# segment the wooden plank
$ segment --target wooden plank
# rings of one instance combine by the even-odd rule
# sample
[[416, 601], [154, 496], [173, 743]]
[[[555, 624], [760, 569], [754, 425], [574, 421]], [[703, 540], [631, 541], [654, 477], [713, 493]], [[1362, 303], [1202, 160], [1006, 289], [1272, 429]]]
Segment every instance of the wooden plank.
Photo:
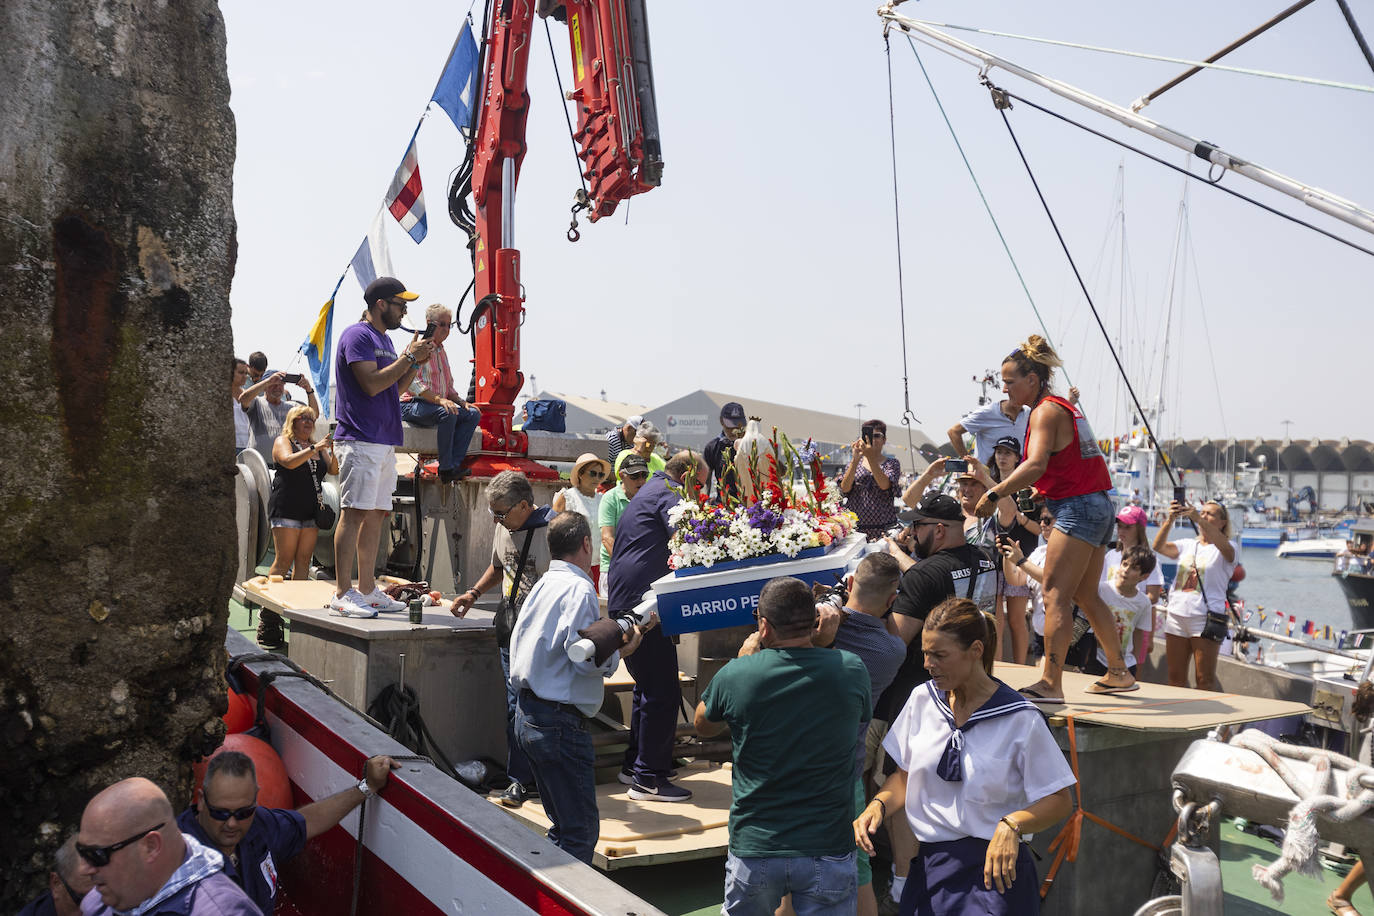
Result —
[[[324, 580], [302, 580], [270, 581], [264, 575], [242, 582], [246, 600], [277, 612], [294, 622], [304, 621], [326, 630], [372, 640], [406, 638], [419, 634], [446, 636], [468, 631], [488, 633], [492, 630], [491, 613], [478, 607], [462, 618], [454, 617], [448, 609], [451, 602], [442, 600], [439, 606], [425, 607], [422, 624], [410, 624], [407, 612], [381, 614], [373, 618], [352, 618], [336, 615], [324, 607], [334, 592], [334, 583]], [[380, 576], [378, 581], [385, 583], [398, 581]]]
[[[641, 802], [629, 799], [626, 786], [614, 781], [597, 785], [598, 808], [601, 820], [601, 831], [594, 853], [594, 864], [603, 871], [724, 855], [728, 845], [728, 813], [732, 798], [731, 766], [698, 762], [682, 768], [674, 781], [693, 792], [692, 800], [677, 803]], [[551, 825], [539, 800], [534, 799], [517, 809], [501, 808], [542, 836]], [[493, 795], [489, 800], [500, 806]]]
[[[623, 659], [619, 663], [617, 670], [612, 676], [606, 679], [606, 688], [608, 692], [616, 692], [631, 690], [635, 687], [635, 681], [629, 672]], [[695, 679], [679, 670], [679, 681], [684, 685], [691, 684]]]
[[[1055, 724], [1061, 724], [1071, 716], [1079, 723], [1110, 726], [1137, 731], [1182, 732], [1207, 730], [1214, 727], [1305, 714], [1310, 708], [1301, 703], [1175, 687], [1141, 681], [1139, 690], [1123, 694], [1097, 695], [1087, 693], [1085, 689], [1099, 678], [1067, 671], [1064, 676], [1065, 704], [1039, 705]], [[996, 676], [1015, 689], [1032, 685], [1039, 679], [1039, 668], [998, 662], [994, 671]]]

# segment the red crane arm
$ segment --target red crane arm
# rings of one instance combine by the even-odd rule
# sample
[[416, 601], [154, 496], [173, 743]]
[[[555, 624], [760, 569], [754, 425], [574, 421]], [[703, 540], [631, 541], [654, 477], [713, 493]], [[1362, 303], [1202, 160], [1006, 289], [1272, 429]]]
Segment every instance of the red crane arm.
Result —
[[527, 453], [526, 437], [511, 430], [514, 400], [525, 383], [520, 364], [520, 332], [525, 310], [514, 231], [514, 202], [526, 141], [526, 123], [530, 102], [526, 81], [535, 14], [567, 21], [572, 49], [574, 88], [568, 97], [577, 104], [577, 126], [574, 134], [588, 187], [586, 205], [590, 221], [613, 213], [620, 201], [658, 185], [662, 169], [644, 0], [537, 0], [489, 0], [483, 54], [484, 88], [475, 119], [472, 172], [474, 215], [473, 245], [475, 305], [473, 321], [475, 404], [482, 412], [483, 451], [512, 457]]

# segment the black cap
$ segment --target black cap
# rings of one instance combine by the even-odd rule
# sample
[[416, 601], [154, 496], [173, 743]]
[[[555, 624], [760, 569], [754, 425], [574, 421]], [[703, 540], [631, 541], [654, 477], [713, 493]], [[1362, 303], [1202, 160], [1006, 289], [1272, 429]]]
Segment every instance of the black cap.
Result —
[[1022, 445], [1019, 439], [1013, 436], [1005, 436], [998, 439], [995, 444], [994, 448], [1007, 448], [1012, 450], [1019, 457], [1022, 453]]
[[746, 416], [744, 408], [740, 403], [731, 401], [725, 404], [722, 408], [720, 414], [720, 421], [724, 426], [733, 427], [738, 427], [746, 425]]
[[407, 301], [412, 301], [419, 298], [418, 294], [408, 291], [403, 283], [392, 277], [379, 277], [368, 285], [364, 293], [364, 299], [366, 307], [371, 308], [373, 304], [379, 300], [397, 297]]
[[648, 472], [648, 464], [646, 459], [634, 452], [629, 452], [620, 462], [620, 467], [618, 473], [628, 473], [632, 475], [639, 472]]
[[942, 493], [927, 496], [918, 503], [916, 507], [901, 511], [898, 516], [901, 521], [907, 523], [922, 521], [963, 523], [964, 515], [957, 500], [948, 495]]

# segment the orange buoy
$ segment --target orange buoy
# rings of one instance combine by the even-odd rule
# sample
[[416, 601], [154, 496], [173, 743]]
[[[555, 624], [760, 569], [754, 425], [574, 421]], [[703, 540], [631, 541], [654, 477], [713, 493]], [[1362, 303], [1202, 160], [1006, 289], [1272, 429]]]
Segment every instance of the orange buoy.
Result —
[[225, 723], [228, 734], [242, 733], [252, 727], [255, 721], [256, 707], [255, 701], [251, 697], [237, 692], [228, 687], [228, 708], [222, 718]]
[[194, 797], [199, 800], [206, 770], [211, 759], [227, 750], [240, 751], [253, 759], [259, 788], [257, 805], [275, 808], [294, 808], [290, 783], [283, 763], [271, 745], [262, 740], [243, 733], [228, 734], [222, 745], [209, 757], [193, 765]]

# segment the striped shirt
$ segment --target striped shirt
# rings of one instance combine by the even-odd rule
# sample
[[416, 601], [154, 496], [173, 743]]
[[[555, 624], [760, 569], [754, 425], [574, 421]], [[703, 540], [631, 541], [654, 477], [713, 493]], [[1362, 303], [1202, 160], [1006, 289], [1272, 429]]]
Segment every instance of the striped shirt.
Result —
[[451, 400], [463, 400], [455, 388], [446, 353], [442, 345], [437, 345], [430, 359], [419, 366], [411, 384], [401, 397], [403, 401], [414, 400], [423, 391], [427, 389], [439, 397]]

